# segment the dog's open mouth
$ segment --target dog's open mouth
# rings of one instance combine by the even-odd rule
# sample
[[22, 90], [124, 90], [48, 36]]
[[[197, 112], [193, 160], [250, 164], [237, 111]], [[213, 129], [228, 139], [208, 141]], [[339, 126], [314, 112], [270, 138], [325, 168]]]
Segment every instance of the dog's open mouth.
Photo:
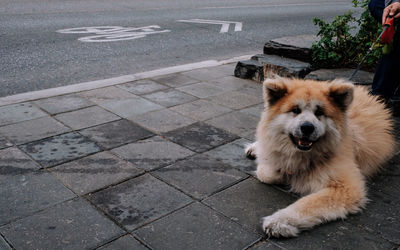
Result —
[[314, 141], [312, 141], [306, 138], [298, 138], [290, 134], [290, 137], [295, 146], [300, 150], [305, 151], [307, 151], [311, 150], [314, 143]]

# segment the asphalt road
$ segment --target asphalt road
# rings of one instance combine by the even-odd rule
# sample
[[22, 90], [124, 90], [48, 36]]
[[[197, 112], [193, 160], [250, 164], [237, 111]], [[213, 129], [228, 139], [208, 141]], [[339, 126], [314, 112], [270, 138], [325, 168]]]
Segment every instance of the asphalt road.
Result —
[[[203, 1], [185, 0], [112, 0], [88, 0], [84, 1], [62, 0], [2, 0], [0, 6], [0, 97], [36, 90], [136, 73], [171, 66], [213, 59], [224, 59], [247, 54], [262, 53], [263, 44], [270, 39], [284, 36], [316, 33], [317, 29], [312, 22], [312, 18], [317, 16], [329, 19], [351, 9], [351, 0], [270, 0], [266, 1], [256, 0], [207, 0]], [[146, 30], [148, 35], [138, 38], [140, 30], [135, 31], [135, 39], [127, 40], [98, 42], [103, 39], [110, 40], [102, 33], [79, 34], [73, 33], [59, 33], [57, 30], [82, 27], [109, 26], [136, 28], [152, 26]], [[242, 30], [234, 32], [234, 25], [230, 25], [229, 32], [220, 33], [222, 25], [180, 22], [176, 21], [190, 19], [222, 20], [242, 22]], [[165, 31], [162, 33], [148, 34], [150, 31]], [[121, 38], [120, 32], [112, 39]], [[101, 37], [86, 37], [100, 35]]]

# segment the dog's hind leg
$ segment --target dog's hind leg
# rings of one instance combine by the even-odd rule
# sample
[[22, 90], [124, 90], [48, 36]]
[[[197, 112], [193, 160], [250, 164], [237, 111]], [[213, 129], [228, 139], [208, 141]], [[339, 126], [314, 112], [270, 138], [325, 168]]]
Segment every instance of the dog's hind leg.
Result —
[[252, 160], [254, 160], [258, 157], [256, 157], [256, 152], [255, 154], [256, 150], [257, 142], [256, 142], [246, 145], [245, 151], [246, 155], [246, 157]]

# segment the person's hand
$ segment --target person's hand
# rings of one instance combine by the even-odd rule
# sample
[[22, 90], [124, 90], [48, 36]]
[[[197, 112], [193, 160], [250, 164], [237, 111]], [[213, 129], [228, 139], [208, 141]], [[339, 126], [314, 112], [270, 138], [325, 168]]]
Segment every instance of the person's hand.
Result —
[[394, 16], [394, 18], [396, 18], [400, 17], [400, 2], [396, 2], [387, 6], [384, 10], [382, 20], [382, 25], [384, 24], [388, 16]]

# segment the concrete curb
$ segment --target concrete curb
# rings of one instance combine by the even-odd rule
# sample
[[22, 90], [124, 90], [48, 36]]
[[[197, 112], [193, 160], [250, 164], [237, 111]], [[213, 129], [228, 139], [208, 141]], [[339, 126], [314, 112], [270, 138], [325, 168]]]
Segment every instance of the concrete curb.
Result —
[[105, 79], [74, 84], [66, 86], [24, 93], [3, 97], [0, 98], [0, 106], [3, 106], [13, 104], [45, 98], [78, 92], [100, 88], [121, 84], [133, 81], [164, 75], [183, 72], [198, 69], [223, 65], [225, 64], [234, 63], [238, 61], [250, 59], [252, 55], [245, 55], [223, 60], [210, 60], [187, 64], [163, 68], [155, 70], [128, 75]]

